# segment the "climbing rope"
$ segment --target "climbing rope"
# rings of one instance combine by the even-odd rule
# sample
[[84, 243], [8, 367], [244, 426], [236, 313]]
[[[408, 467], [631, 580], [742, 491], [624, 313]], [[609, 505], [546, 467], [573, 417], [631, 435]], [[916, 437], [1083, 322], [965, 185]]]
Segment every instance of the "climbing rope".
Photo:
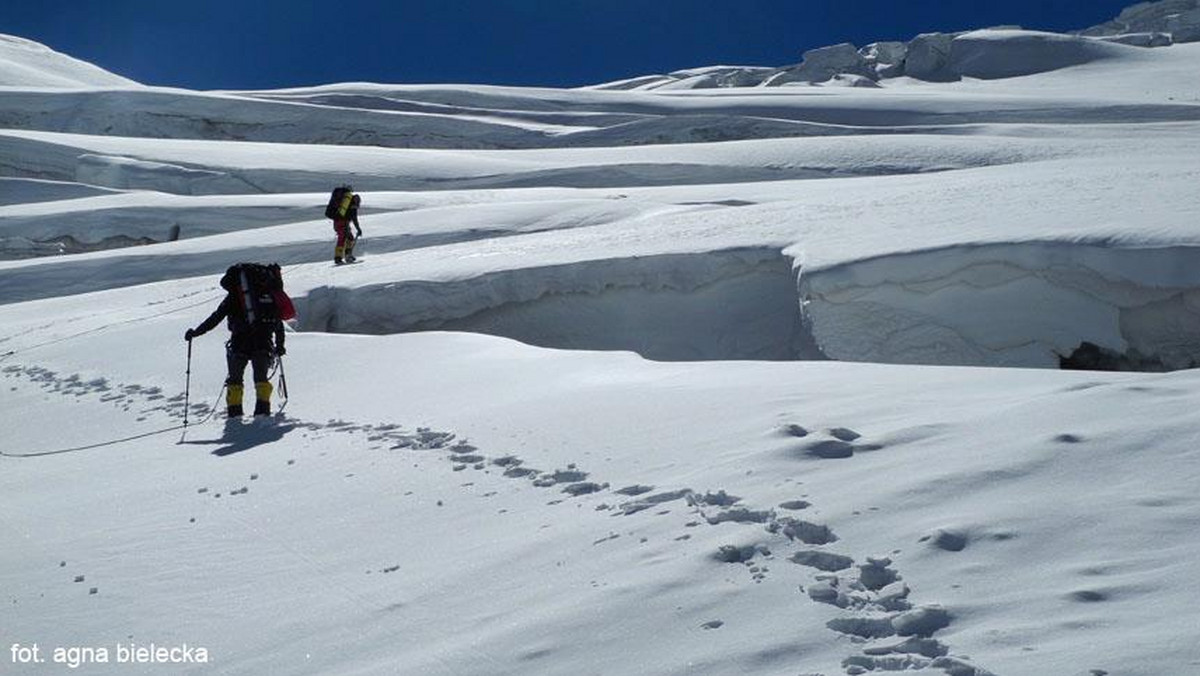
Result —
[[[84, 445], [58, 449], [25, 453], [12, 453], [0, 450], [0, 456], [14, 458], [27, 458], [66, 454], [103, 447], [112, 446], [181, 429], [186, 431], [188, 424], [180, 424], [127, 437]], [[217, 409], [220, 399], [225, 390], [224, 384], [206, 416], [191, 426], [201, 425], [210, 420]]]
[[71, 334], [24, 347], [19, 349], [9, 350], [0, 354], [0, 363], [16, 355], [44, 347], [72, 340], [118, 326], [146, 321], [203, 305], [211, 304], [213, 300], [220, 297], [220, 295], [210, 295], [203, 300], [169, 310], [148, 315], [112, 322]]

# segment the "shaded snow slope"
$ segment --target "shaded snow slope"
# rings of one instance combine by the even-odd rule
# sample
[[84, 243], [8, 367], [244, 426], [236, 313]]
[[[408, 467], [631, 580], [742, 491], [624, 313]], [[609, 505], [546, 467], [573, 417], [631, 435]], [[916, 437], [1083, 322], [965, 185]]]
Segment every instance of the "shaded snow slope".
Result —
[[55, 181], [19, 178], [0, 178], [0, 206], [19, 205], [26, 209], [32, 204], [75, 199], [99, 195], [108, 195], [116, 193], [116, 191], [70, 181]]
[[161, 88], [133, 90], [107, 90], [58, 93], [35, 90], [0, 91], [0, 124], [6, 127], [110, 135], [271, 142], [294, 142], [412, 147], [502, 148], [536, 146], [544, 131], [502, 121], [477, 121], [444, 115], [335, 108], [248, 98], [234, 95], [194, 92]]

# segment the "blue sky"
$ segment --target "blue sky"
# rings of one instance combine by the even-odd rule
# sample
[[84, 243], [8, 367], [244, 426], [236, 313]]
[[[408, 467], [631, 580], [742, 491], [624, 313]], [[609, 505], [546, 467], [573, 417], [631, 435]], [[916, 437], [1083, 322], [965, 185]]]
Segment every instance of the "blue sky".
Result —
[[146, 84], [203, 89], [271, 88], [352, 81], [399, 83], [474, 83], [555, 86], [575, 86], [692, 67], [721, 64], [780, 66], [796, 63], [806, 49], [848, 41], [860, 46], [876, 40], [906, 40], [921, 32], [950, 31], [1001, 24], [1060, 31], [1093, 25], [1116, 16], [1129, 0], [341, 0], [3, 0], [0, 4], [0, 32], [28, 38]]

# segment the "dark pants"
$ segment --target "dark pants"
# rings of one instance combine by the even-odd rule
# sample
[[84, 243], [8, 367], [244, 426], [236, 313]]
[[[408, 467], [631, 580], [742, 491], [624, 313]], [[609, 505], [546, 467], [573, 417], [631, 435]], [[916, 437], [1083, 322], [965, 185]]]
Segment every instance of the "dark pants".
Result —
[[268, 414], [270, 410], [270, 400], [273, 388], [269, 380], [269, 372], [273, 360], [271, 352], [264, 350], [257, 350], [247, 353], [227, 349], [227, 361], [229, 374], [226, 383], [226, 400], [229, 416], [242, 416], [242, 405], [244, 388], [243, 381], [245, 369], [248, 363], [252, 365], [256, 397], [255, 414]]
[[272, 357], [270, 353], [265, 351], [256, 351], [249, 355], [227, 350], [228, 377], [226, 381], [226, 385], [243, 384], [245, 369], [248, 363], [252, 365], [253, 378], [256, 383], [268, 381], [269, 373], [272, 362]]

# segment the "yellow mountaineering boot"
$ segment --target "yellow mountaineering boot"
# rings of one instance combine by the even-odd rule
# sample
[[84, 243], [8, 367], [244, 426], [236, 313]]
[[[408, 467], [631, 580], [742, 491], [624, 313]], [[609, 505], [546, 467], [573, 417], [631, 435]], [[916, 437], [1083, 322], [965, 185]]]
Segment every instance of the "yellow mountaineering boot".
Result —
[[242, 406], [244, 387], [240, 382], [235, 384], [227, 384], [226, 392], [227, 414], [228, 417], [241, 417], [243, 414], [243, 406]]
[[268, 381], [258, 381], [255, 383], [256, 397], [256, 403], [254, 413], [257, 416], [270, 414], [270, 400], [273, 390], [272, 384]]

